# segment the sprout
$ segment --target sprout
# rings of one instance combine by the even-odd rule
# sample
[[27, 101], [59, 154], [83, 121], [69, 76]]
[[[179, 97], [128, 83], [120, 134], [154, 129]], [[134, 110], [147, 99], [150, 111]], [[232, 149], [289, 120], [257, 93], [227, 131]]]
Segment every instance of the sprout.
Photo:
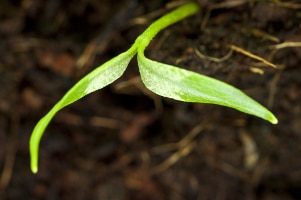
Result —
[[137, 54], [138, 63], [142, 81], [148, 89], [157, 94], [166, 97], [181, 101], [189, 102], [206, 103], [215, 104], [229, 107], [266, 120], [274, 124], [278, 122], [277, 118], [268, 110], [260, 104], [236, 88], [226, 83], [197, 73], [151, 60], [145, 57], [144, 52], [149, 43], [158, 32], [171, 25], [183, 19], [196, 13], [200, 10], [199, 5], [195, 3], [188, 3], [180, 7], [163, 16], [150, 25], [136, 40], [131, 48], [108, 61], [88, 74], [75, 84], [49, 112], [38, 122], [33, 131], [30, 140], [31, 171], [36, 174], [38, 170], [38, 154], [40, 141], [47, 126], [56, 113], [63, 108], [87, 95], [108, 85], [120, 77], [124, 72], [132, 58]]

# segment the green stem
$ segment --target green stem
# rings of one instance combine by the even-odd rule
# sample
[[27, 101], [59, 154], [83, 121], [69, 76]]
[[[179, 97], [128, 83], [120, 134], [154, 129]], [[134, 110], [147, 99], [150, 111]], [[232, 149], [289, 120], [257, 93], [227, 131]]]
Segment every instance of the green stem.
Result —
[[151, 24], [136, 40], [134, 45], [138, 46], [140, 50], [141, 49], [145, 49], [153, 38], [155, 37], [157, 33], [169, 26], [187, 17], [197, 13], [200, 9], [199, 5], [196, 3], [191, 2], [186, 4], [182, 6], [163, 16]]
[[198, 4], [194, 3], [188, 3], [163, 16], [153, 23], [138, 37], [133, 45], [130, 49], [123, 53], [115, 57], [97, 68], [84, 77], [66, 93], [62, 99], [38, 122], [33, 131], [30, 139], [30, 143], [31, 169], [33, 173], [37, 173], [38, 169], [38, 158], [39, 146], [41, 138], [47, 126], [56, 113], [63, 108], [68, 105], [91, 93], [104, 87], [114, 81], [122, 75], [128, 64], [132, 58], [137, 52], [138, 50], [143, 52], [148, 45], [152, 38], [160, 31], [168, 26], [181, 20], [184, 18], [194, 14], [199, 10]]

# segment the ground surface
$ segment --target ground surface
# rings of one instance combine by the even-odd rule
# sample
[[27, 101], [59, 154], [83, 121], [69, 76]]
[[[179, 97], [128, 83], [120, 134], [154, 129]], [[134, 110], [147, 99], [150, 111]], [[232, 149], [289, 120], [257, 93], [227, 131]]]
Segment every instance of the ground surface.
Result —
[[[30, 172], [29, 165], [28, 140], [34, 125], [80, 77], [110, 58], [127, 49], [135, 39], [156, 16], [166, 12], [166, 2], [161, 0], [147, 1], [103, 1], [91, 0], [49, 1], [5, 0], [0, 2], [0, 164], [2, 172], [0, 179], [0, 199], [14, 200], [19, 199], [60, 199], [65, 200], [96, 199], [129, 200], [138, 199], [163, 200], [198, 199], [202, 200], [245, 199], [280, 200], [301, 199], [301, 66], [301, 52], [300, 48], [301, 34], [301, 6], [292, 0], [284, 2], [274, 1], [198, 1], [206, 7], [202, 12], [167, 29], [156, 37], [146, 53], [153, 59], [185, 68], [223, 80], [238, 87], [270, 109], [279, 119], [279, 125], [272, 125], [260, 119], [220, 106], [184, 103], [162, 98], [149, 93], [139, 82], [136, 61], [132, 62], [123, 77], [110, 86], [87, 97], [58, 113], [47, 129], [40, 147], [40, 172], [36, 176]], [[257, 55], [276, 65], [280, 69], [275, 69], [237, 51], [225, 59], [214, 60], [210, 57], [221, 58], [229, 52], [231, 44]], [[300, 47], [273, 46], [289, 41]]]

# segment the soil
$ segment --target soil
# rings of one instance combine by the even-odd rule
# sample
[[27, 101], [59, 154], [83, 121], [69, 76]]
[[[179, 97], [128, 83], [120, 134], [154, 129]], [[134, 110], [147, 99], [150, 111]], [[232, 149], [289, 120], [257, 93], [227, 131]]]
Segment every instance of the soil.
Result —
[[[271, 200], [284, 200], [301, 199], [301, 77], [301, 52], [300, 48], [301, 34], [301, 5], [296, 1], [243, 0], [239, 1], [214, 1], [198, 0], [203, 7], [201, 12], [170, 27], [160, 33], [147, 49], [147, 55], [152, 59], [184, 68], [222, 80], [236, 86], [267, 107], [278, 117], [279, 123], [275, 125], [229, 108], [214, 105], [185, 103], [160, 97], [149, 92], [140, 81], [136, 61], [131, 62], [125, 74], [111, 85], [90, 95], [60, 111], [47, 128], [40, 147], [39, 173], [32, 174], [29, 167], [28, 141], [32, 130], [37, 122], [63, 95], [76, 81], [100, 64], [129, 48], [137, 36], [156, 18], [167, 11], [178, 2], [158, 0], [148, 1], [124, 0], [120, 1], [98, 0], [41, 1], [37, 0], [1, 0], [0, 5], [0, 138], [0, 189], [0, 199], [10, 200], [23, 199], [44, 199], [79, 200], [83, 199], [134, 200], [179, 200], [183, 199], [220, 200]], [[277, 69], [253, 58], [253, 54], [275, 65]], [[226, 56], [233, 45], [239, 49]]]

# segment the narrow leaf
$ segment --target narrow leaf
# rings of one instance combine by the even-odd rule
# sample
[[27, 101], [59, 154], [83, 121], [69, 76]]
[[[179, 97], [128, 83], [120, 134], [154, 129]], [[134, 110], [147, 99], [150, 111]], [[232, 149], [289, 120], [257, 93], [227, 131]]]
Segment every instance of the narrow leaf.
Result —
[[274, 124], [278, 122], [275, 116], [270, 111], [238, 89], [228, 84], [218, 80], [193, 72], [173, 66], [157, 62], [149, 59], [144, 56], [143, 49], [138, 49], [138, 63], [142, 81], [143, 81], [147, 88], [159, 95], [181, 101], [188, 102], [194, 102], [215, 104], [225, 106], [236, 109], [242, 112], [250, 114], [269, 121]]
[[66, 93], [63, 97], [37, 124], [34, 129], [30, 138], [30, 145], [31, 165], [31, 169], [35, 174], [38, 170], [38, 154], [39, 144], [42, 136], [46, 128], [50, 121], [54, 116], [57, 112], [66, 106], [78, 100], [86, 95], [91, 93], [104, 87], [111, 83], [120, 77], [124, 72], [129, 63], [132, 58], [136, 53], [136, 47], [134, 44], [130, 49], [108, 61], [94, 70], [88, 74], [83, 78]]

